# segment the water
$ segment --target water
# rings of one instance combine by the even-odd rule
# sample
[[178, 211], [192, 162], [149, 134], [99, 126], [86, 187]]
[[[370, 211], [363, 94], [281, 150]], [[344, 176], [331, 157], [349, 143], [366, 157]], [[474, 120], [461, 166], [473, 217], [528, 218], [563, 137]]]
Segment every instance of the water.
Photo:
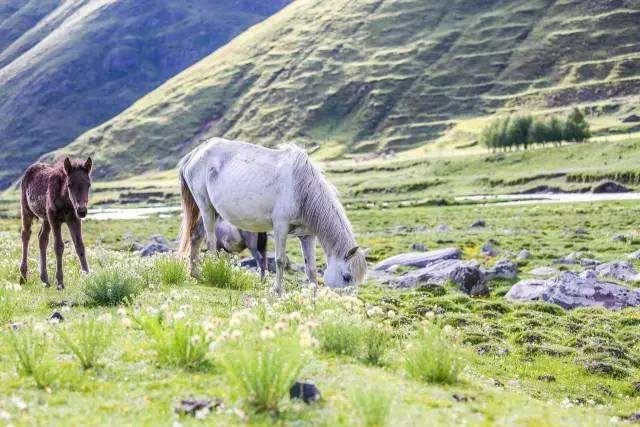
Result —
[[177, 212], [181, 210], [181, 206], [166, 206], [162, 207], [153, 207], [131, 208], [100, 208], [90, 209], [88, 216], [89, 219], [98, 221], [111, 220], [131, 220], [146, 219], [152, 216], [157, 215], [163, 217], [173, 216]]
[[627, 193], [608, 193], [604, 194], [584, 193], [568, 193], [518, 194], [488, 195], [476, 195], [455, 197], [459, 201], [475, 201], [480, 202], [485, 201], [488, 202], [482, 205], [491, 206], [529, 205], [536, 204], [573, 203], [608, 201], [640, 200], [640, 193], [636, 192], [631, 192]]

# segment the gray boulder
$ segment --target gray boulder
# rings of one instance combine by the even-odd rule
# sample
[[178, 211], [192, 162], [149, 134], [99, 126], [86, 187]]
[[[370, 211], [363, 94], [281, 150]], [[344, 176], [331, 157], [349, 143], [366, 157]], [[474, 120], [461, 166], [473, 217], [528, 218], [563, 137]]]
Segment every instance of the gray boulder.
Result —
[[170, 252], [173, 250], [166, 244], [155, 242], [151, 242], [143, 247], [140, 251], [140, 256], [145, 257], [149, 257], [157, 254]]
[[599, 281], [592, 277], [586, 277], [570, 272], [565, 272], [556, 278], [548, 280], [524, 280], [514, 285], [506, 295], [508, 299], [519, 301], [533, 301], [538, 300], [556, 304], [566, 309], [571, 309], [579, 307], [597, 306], [609, 309], [618, 309], [640, 305], [640, 291], [626, 288], [613, 283]]
[[471, 228], [483, 228], [486, 226], [486, 222], [485, 221], [480, 219], [481, 220], [477, 220], [471, 224]]
[[442, 259], [433, 262], [424, 267], [408, 273], [391, 281], [392, 286], [400, 288], [412, 288], [422, 284], [444, 284], [447, 280], [451, 280], [460, 286], [461, 291], [473, 296], [488, 294], [488, 290], [484, 273], [479, 267], [476, 261], [464, 261], [456, 259]]
[[554, 276], [560, 273], [559, 272], [556, 268], [550, 267], [546, 267], [542, 266], [544, 267], [538, 267], [528, 272], [532, 275], [537, 277], [546, 278]]
[[451, 259], [459, 259], [461, 255], [461, 251], [456, 248], [447, 248], [443, 249], [435, 250], [424, 252], [413, 252], [397, 255], [386, 259], [380, 262], [373, 267], [373, 271], [389, 271], [390, 268], [394, 266], [400, 266], [421, 268], [438, 260]]
[[480, 251], [482, 255], [490, 257], [493, 257], [498, 255], [499, 251], [494, 242], [490, 240], [490, 241], [487, 242], [482, 246]]
[[598, 277], [606, 277], [625, 282], [635, 282], [640, 281], [640, 276], [633, 266], [629, 262], [623, 261], [614, 261], [598, 265], [595, 269]]
[[627, 255], [628, 260], [629, 259], [636, 260], [640, 260], [640, 250], [636, 251]]
[[[252, 269], [258, 269], [257, 263], [255, 259], [251, 256], [240, 259], [239, 263], [241, 267]], [[275, 254], [270, 251], [267, 255], [267, 271], [274, 273], [276, 272], [276, 261]], [[288, 258], [286, 258], [285, 269], [290, 270], [291, 268], [291, 264]]]
[[426, 251], [426, 247], [424, 244], [420, 243], [413, 243], [410, 250], [418, 252], [422, 252]]
[[508, 259], [502, 258], [495, 263], [490, 269], [486, 270], [485, 274], [488, 279], [498, 278], [503, 279], [513, 279], [517, 277], [518, 267], [516, 263]]
[[530, 257], [530, 253], [529, 250], [525, 249], [522, 249], [518, 254], [516, 258], [518, 260], [525, 260], [529, 258]]

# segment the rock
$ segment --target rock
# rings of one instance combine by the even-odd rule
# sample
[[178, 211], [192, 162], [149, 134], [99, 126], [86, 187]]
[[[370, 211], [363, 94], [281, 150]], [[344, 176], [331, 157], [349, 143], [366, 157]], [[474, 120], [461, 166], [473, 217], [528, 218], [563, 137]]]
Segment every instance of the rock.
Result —
[[157, 254], [171, 252], [171, 249], [165, 244], [160, 243], [156, 242], [152, 242], [144, 246], [144, 247], [140, 252], [140, 256], [145, 257], [149, 257]]
[[625, 236], [621, 234], [617, 234], [612, 237], [613, 242], [614, 241], [619, 242], [626, 242], [627, 239], [626, 236]]
[[308, 382], [297, 382], [290, 388], [290, 399], [299, 399], [303, 400], [306, 404], [310, 404], [320, 400], [321, 396], [319, 389], [312, 383]]
[[589, 233], [587, 229], [583, 227], [578, 227], [574, 230], [574, 234], [577, 235], [585, 235]]
[[602, 264], [601, 264], [596, 267], [596, 272], [599, 277], [606, 277], [625, 282], [635, 282], [640, 281], [640, 276], [632, 265], [625, 261], [614, 261]]
[[477, 220], [471, 224], [471, 228], [483, 228], [486, 226], [486, 222], [483, 220]]
[[50, 316], [49, 321], [58, 322], [62, 322], [65, 320], [62, 314], [58, 311], [54, 311], [52, 315]]
[[482, 246], [480, 251], [482, 255], [490, 257], [493, 257], [498, 255], [499, 251], [491, 241], [489, 241]]
[[554, 264], [567, 264], [571, 265], [573, 264], [577, 264], [582, 257], [582, 253], [580, 252], [573, 252], [568, 255], [564, 257], [556, 259], [551, 262]]
[[578, 261], [582, 267], [589, 268], [595, 267], [601, 264], [603, 264], [599, 261], [594, 259], [586, 258], [582, 258]]
[[632, 115], [628, 116], [621, 121], [624, 123], [633, 123], [640, 122], [640, 116], [639, 116], [636, 114], [630, 114]]
[[475, 399], [476, 398], [472, 396], [468, 396], [456, 393], [452, 395], [453, 399], [457, 401], [458, 402], [465, 402], [474, 401]]
[[454, 259], [443, 259], [433, 262], [424, 267], [406, 274], [398, 278], [394, 278], [391, 282], [395, 287], [402, 288], [413, 288], [423, 283], [440, 285], [450, 279], [459, 286], [462, 292], [475, 296], [480, 295], [485, 295], [488, 291], [484, 274], [480, 269], [476, 261], [465, 261]]
[[452, 231], [452, 227], [450, 225], [446, 224], [439, 224], [439, 225], [435, 227], [435, 231], [438, 232], [448, 232]]
[[538, 380], [544, 382], [556, 382], [556, 377], [552, 375], [541, 375], [537, 377]]
[[415, 267], [420, 268], [439, 260], [448, 259], [459, 259], [461, 255], [461, 251], [455, 247], [424, 252], [414, 252], [397, 255], [386, 259], [380, 262], [373, 267], [373, 271], [387, 271], [390, 267], [398, 265], [398, 266]]
[[160, 235], [153, 235], [149, 237], [149, 241], [168, 246], [169, 242], [168, 241], [164, 236]]
[[530, 257], [530, 253], [529, 250], [525, 249], [522, 249], [518, 254], [516, 258], [518, 260], [525, 260], [529, 258]]
[[424, 244], [420, 243], [413, 243], [411, 247], [412, 252], [413, 251], [422, 252], [426, 251], [426, 247]]
[[[252, 257], [247, 257], [240, 259], [239, 263], [241, 267], [252, 269], [256, 269], [258, 268], [256, 260]], [[271, 252], [267, 254], [267, 271], [274, 273], [276, 272], [276, 259], [274, 253]], [[285, 268], [290, 271], [291, 268], [291, 264], [287, 256], [285, 263]]]
[[628, 260], [629, 259], [636, 260], [640, 260], [640, 250], [636, 251], [627, 255]]
[[224, 408], [223, 400], [218, 398], [212, 399], [202, 399], [188, 398], [186, 399], [182, 399], [174, 409], [176, 413], [195, 416], [200, 418], [206, 415], [215, 409]]
[[560, 273], [556, 268], [550, 267], [539, 267], [530, 271], [529, 273], [534, 276], [546, 278], [554, 276]]
[[598, 276], [595, 270], [589, 269], [590, 270], [586, 270], [580, 273], [580, 277], [584, 279], [590, 280], [594, 280], [598, 278]]
[[586, 278], [572, 272], [565, 272], [556, 278], [548, 280], [524, 280], [515, 284], [506, 295], [508, 299], [520, 301], [531, 301], [540, 300], [559, 305], [567, 310], [579, 307], [598, 306], [610, 309], [618, 309], [640, 305], [640, 291], [626, 288], [613, 283], [599, 281], [593, 278]]
[[628, 188], [614, 181], [609, 180], [605, 180], [598, 183], [592, 187], [592, 193], [620, 193], [631, 192]]
[[517, 275], [518, 267], [516, 263], [507, 259], [502, 258], [495, 263], [490, 269], [486, 270], [485, 274], [488, 279], [498, 278], [503, 279], [514, 279]]

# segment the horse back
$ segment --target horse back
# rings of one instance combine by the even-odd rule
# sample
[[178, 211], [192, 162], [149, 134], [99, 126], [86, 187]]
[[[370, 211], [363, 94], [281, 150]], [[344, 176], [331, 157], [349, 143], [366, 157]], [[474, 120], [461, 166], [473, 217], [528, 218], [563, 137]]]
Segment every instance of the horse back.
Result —
[[62, 177], [58, 177], [59, 172], [52, 166], [42, 163], [35, 163], [27, 168], [24, 174], [21, 182], [22, 202], [22, 208], [27, 210], [38, 217], [42, 218], [46, 217], [48, 195], [51, 187], [60, 184]]

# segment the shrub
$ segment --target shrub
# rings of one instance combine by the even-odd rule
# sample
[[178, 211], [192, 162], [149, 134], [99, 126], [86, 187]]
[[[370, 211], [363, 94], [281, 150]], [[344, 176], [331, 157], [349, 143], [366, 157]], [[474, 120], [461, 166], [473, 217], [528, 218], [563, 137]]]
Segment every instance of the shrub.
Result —
[[96, 305], [115, 306], [127, 302], [140, 293], [142, 289], [142, 282], [139, 276], [120, 267], [108, 267], [91, 273], [85, 280], [83, 291], [89, 304]]
[[18, 330], [9, 329], [7, 336], [8, 346], [15, 355], [17, 360], [16, 368], [19, 376], [31, 376], [39, 387], [45, 389], [51, 386], [55, 380], [55, 371], [48, 356], [49, 339], [42, 325], [30, 325]]
[[324, 351], [340, 355], [357, 356], [360, 352], [362, 344], [362, 332], [357, 322], [352, 319], [345, 317], [340, 317], [336, 318], [328, 318], [322, 321], [317, 331], [320, 346]]
[[580, 109], [574, 108], [567, 118], [564, 127], [563, 134], [564, 140], [568, 141], [581, 142], [586, 139], [590, 138], [591, 134], [588, 122], [585, 119], [584, 115]]
[[237, 394], [252, 408], [258, 412], [269, 411], [278, 411], [282, 402], [297, 379], [306, 361], [305, 344], [297, 330], [289, 329], [282, 331], [275, 331], [268, 327], [259, 331], [253, 327], [233, 331], [230, 336], [237, 336], [227, 340], [220, 349], [219, 356], [219, 361], [228, 380]]
[[379, 324], [373, 323], [368, 323], [362, 333], [362, 341], [363, 353], [362, 358], [365, 363], [373, 365], [380, 365], [385, 354], [392, 344], [392, 340], [390, 332], [387, 328]]
[[361, 425], [368, 427], [383, 427], [387, 424], [392, 403], [392, 399], [390, 395], [382, 389], [376, 388], [361, 388], [354, 391], [353, 396], [353, 404], [356, 410], [357, 415]]
[[252, 274], [240, 268], [233, 263], [231, 258], [225, 254], [221, 253], [216, 256], [208, 256], [204, 258], [201, 267], [201, 276], [200, 280], [202, 284], [226, 289], [239, 290], [247, 290], [256, 286], [257, 278]]
[[107, 319], [101, 319], [89, 318], [82, 321], [76, 330], [70, 331], [60, 329], [58, 333], [65, 347], [77, 357], [84, 370], [89, 369], [95, 366], [99, 359], [109, 347], [112, 338], [111, 325]]
[[184, 260], [171, 255], [161, 255], [156, 258], [155, 263], [155, 268], [157, 272], [159, 281], [165, 285], [176, 285], [184, 283], [189, 279], [189, 270]]
[[460, 352], [457, 346], [450, 343], [451, 337], [446, 336], [441, 328], [435, 325], [430, 325], [420, 332], [417, 338], [409, 344], [405, 354], [405, 367], [407, 372], [412, 378], [423, 382], [448, 384], [457, 382], [458, 377], [462, 367], [460, 357]]
[[0, 325], [7, 323], [11, 320], [16, 313], [17, 309], [17, 305], [16, 290], [13, 289], [13, 287], [7, 285], [6, 287], [0, 287]]
[[130, 315], [151, 340], [152, 346], [157, 354], [159, 362], [171, 366], [175, 366], [187, 369], [200, 369], [209, 365], [208, 355], [209, 347], [213, 339], [212, 331], [203, 326], [185, 318], [181, 311], [173, 314], [141, 315], [142, 316]]

